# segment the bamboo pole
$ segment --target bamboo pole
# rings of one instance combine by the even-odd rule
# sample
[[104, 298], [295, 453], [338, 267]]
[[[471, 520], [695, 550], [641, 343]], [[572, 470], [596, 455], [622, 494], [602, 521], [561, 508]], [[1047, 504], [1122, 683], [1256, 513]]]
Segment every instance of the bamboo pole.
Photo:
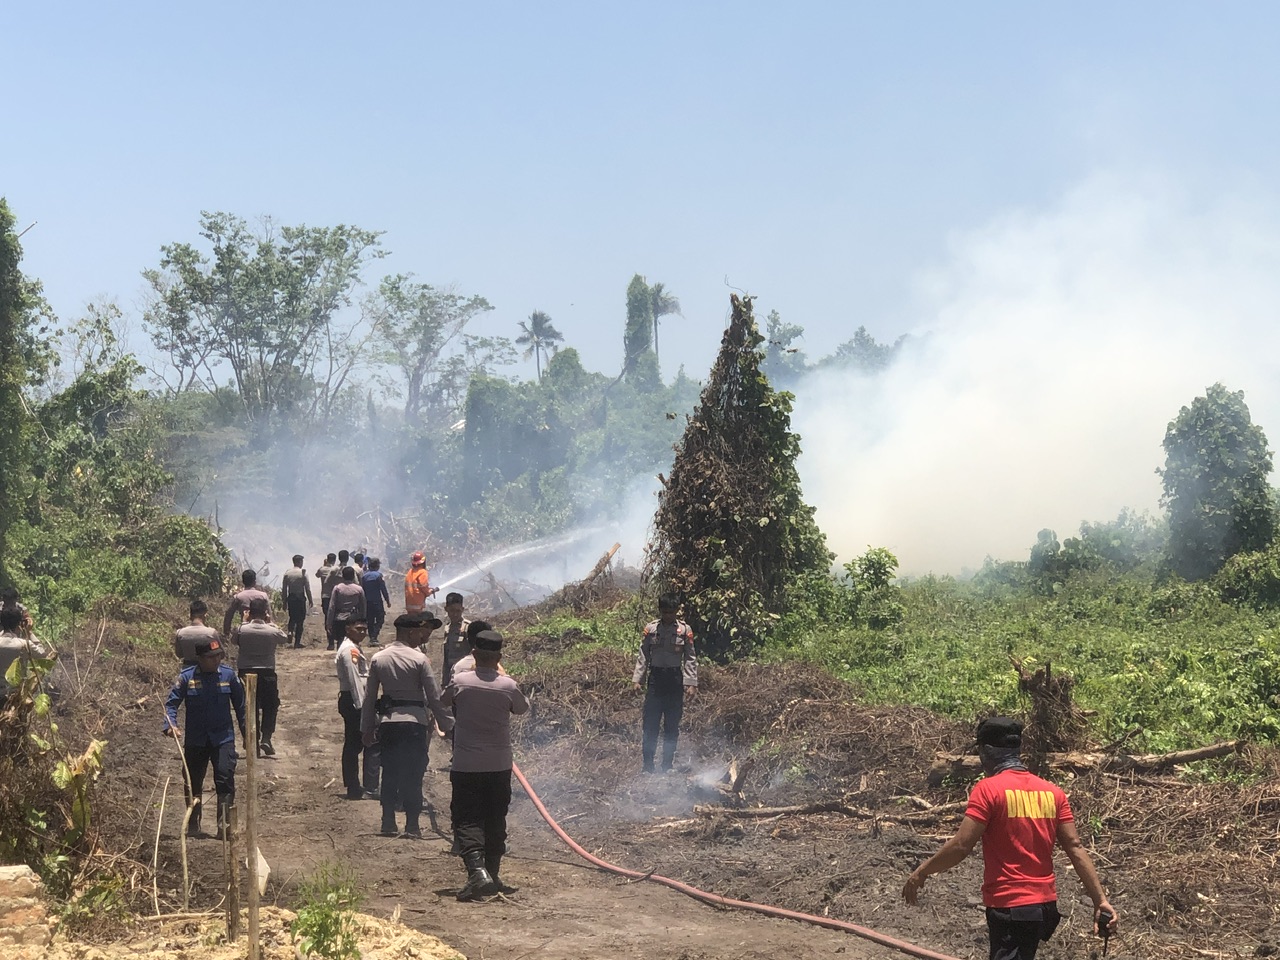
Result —
[[238, 814], [239, 808], [233, 804], [229, 812], [230, 818], [227, 843], [225, 848], [228, 882], [227, 899], [227, 926], [229, 943], [236, 943], [240, 934], [240, 879], [239, 860], [236, 854], [234, 838], [239, 833]]
[[245, 822], [246, 852], [248, 871], [248, 960], [259, 960], [260, 954], [259, 931], [259, 907], [258, 856], [256, 810], [258, 725], [256, 708], [258, 674], [250, 672], [245, 675], [247, 732], [246, 739], [247, 768], [245, 796]]

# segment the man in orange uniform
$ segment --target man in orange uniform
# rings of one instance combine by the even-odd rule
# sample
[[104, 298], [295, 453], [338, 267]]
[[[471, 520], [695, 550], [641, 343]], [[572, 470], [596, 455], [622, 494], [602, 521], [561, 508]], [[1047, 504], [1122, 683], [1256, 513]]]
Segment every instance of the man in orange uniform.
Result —
[[1040, 942], [1048, 940], [1058, 923], [1057, 896], [1052, 853], [1055, 843], [1061, 846], [1094, 905], [1094, 930], [1107, 937], [1116, 930], [1117, 912], [1107, 899], [1093, 863], [1078, 836], [1068, 798], [1059, 787], [1030, 773], [1020, 757], [1022, 724], [1006, 716], [984, 720], [977, 729], [978, 750], [985, 776], [971, 791], [965, 816], [957, 833], [908, 877], [902, 895], [907, 904], [914, 904], [926, 878], [961, 863], [981, 839], [985, 867], [982, 891], [990, 937], [990, 960], [1033, 960]]
[[407, 613], [420, 613], [425, 611], [428, 599], [437, 592], [437, 588], [432, 588], [429, 584], [429, 576], [425, 563], [424, 554], [420, 551], [412, 554], [410, 571], [405, 575], [404, 588], [405, 609]]

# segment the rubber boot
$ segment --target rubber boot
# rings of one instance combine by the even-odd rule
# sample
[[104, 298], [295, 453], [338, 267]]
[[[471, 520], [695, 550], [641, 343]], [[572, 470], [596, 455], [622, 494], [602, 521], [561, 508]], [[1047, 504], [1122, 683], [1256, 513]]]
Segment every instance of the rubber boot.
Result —
[[187, 826], [186, 835], [192, 838], [201, 836], [201, 817], [202, 805], [200, 801], [195, 801], [192, 806], [190, 815], [188, 819]]
[[500, 879], [500, 871], [502, 859], [502, 855], [489, 855], [487, 854], [485, 858], [485, 868], [489, 874], [493, 882], [496, 892], [508, 894], [517, 892], [517, 888], [509, 886]]
[[221, 840], [227, 840], [230, 828], [231, 816], [230, 812], [233, 798], [229, 797], [219, 796], [217, 804], [217, 837]]
[[483, 864], [483, 854], [474, 850], [463, 858], [468, 871], [468, 881], [457, 895], [457, 900], [465, 902], [472, 901], [484, 896], [497, 892], [497, 887], [493, 879]]

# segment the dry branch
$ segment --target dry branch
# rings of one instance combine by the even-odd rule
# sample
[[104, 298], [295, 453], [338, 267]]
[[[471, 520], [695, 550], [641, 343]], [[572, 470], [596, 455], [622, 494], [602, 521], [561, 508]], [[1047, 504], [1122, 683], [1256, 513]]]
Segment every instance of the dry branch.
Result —
[[[1240, 751], [1245, 745], [1243, 741], [1236, 740], [1185, 750], [1162, 754], [1124, 755], [1077, 751], [1048, 754], [1045, 758], [1047, 765], [1052, 768], [1080, 771], [1121, 772], [1150, 772], [1162, 770], [1181, 764], [1226, 756]], [[943, 754], [938, 757], [929, 769], [927, 782], [932, 786], [939, 786], [948, 776], [969, 778], [981, 769], [980, 758], [970, 755]]]

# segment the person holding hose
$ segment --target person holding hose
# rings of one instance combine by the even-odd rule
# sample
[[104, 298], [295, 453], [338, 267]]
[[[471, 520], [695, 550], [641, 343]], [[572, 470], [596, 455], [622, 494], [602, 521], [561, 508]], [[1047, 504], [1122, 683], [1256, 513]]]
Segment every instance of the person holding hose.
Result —
[[977, 730], [977, 747], [985, 776], [972, 789], [964, 818], [957, 833], [909, 875], [901, 894], [907, 904], [914, 905], [927, 878], [956, 866], [966, 858], [981, 839], [984, 864], [983, 899], [990, 938], [989, 960], [1033, 960], [1040, 942], [1049, 940], [1059, 921], [1053, 861], [1054, 842], [1061, 845], [1094, 905], [1094, 931], [1108, 938], [1116, 928], [1118, 914], [1107, 898], [1093, 863], [1078, 836], [1068, 798], [1059, 787], [1030, 773], [1020, 757], [1022, 725], [1010, 717], [995, 717], [982, 721]]

